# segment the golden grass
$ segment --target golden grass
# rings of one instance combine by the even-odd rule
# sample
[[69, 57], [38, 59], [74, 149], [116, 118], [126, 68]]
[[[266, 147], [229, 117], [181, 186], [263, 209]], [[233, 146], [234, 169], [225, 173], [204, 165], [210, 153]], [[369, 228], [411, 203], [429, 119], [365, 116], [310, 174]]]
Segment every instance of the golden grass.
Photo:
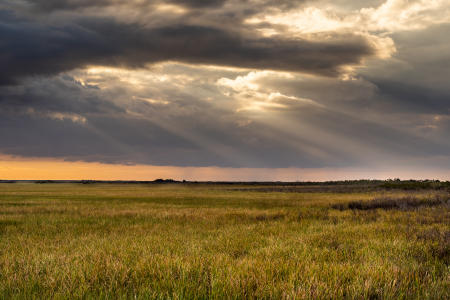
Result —
[[434, 199], [436, 192], [396, 192], [339, 193], [321, 192], [308, 193], [273, 191], [261, 192], [222, 185], [160, 185], [0, 184], [0, 298], [93, 298], [217, 298], [289, 298], [306, 299], [343, 298], [448, 299], [450, 287], [449, 251], [450, 213], [448, 201], [439, 205], [417, 207], [410, 209], [372, 209], [368, 210], [334, 209], [334, 205], [385, 197], [396, 199], [413, 196], [422, 199]]

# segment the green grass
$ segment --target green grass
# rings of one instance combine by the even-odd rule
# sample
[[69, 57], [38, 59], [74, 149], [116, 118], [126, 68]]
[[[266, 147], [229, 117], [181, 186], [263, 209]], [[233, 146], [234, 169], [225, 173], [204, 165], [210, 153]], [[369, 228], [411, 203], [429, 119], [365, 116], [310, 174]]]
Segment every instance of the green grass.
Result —
[[[430, 299], [450, 299], [450, 281], [449, 255], [450, 239], [450, 212], [447, 191], [411, 191], [329, 192], [286, 189], [286, 193], [278, 186], [272, 191], [266, 187], [260, 191], [253, 186], [163, 184], [159, 185], [69, 184], [17, 184], [0, 184], [0, 299], [51, 298], [115, 299], [120, 298], [217, 298], [283, 298]], [[417, 206], [398, 205], [397, 199], [415, 199]], [[386, 201], [397, 203], [383, 210]], [[357, 203], [365, 209], [350, 209]]]

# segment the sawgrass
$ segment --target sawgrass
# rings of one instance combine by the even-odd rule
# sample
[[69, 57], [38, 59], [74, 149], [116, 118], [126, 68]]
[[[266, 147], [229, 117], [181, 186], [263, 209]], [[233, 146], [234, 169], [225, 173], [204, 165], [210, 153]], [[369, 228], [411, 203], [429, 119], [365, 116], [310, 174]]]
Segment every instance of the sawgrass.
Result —
[[[335, 193], [318, 189], [313, 192], [285, 191], [278, 186], [273, 190], [242, 186], [187, 184], [18, 184], [0, 184], [0, 299], [43, 298], [72, 299], [161, 298], [183, 299], [198, 298], [278, 298], [435, 299], [449, 299], [450, 281], [449, 255], [450, 235], [450, 212], [447, 192], [440, 191], [382, 191]], [[400, 205], [401, 199], [418, 199], [420, 205]], [[352, 209], [356, 202], [368, 209]], [[386, 201], [395, 205], [382, 206]]]

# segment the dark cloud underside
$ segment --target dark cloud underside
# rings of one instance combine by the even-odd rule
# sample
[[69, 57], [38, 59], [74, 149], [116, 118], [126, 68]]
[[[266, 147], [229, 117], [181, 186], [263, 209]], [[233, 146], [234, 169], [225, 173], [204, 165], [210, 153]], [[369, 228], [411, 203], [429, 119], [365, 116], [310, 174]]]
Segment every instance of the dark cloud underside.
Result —
[[5, 85], [25, 76], [48, 75], [91, 65], [117, 66], [130, 68], [143, 67], [148, 64], [170, 60], [184, 62], [261, 69], [268, 69], [310, 73], [331, 76], [338, 76], [340, 67], [347, 64], [357, 64], [365, 57], [375, 53], [364, 38], [356, 36], [336, 37], [327, 41], [310, 41], [302, 39], [288, 39], [279, 37], [267, 38], [246, 36], [238, 32], [220, 28], [178, 24], [155, 28], [147, 28], [137, 24], [122, 24], [112, 19], [104, 18], [84, 18], [65, 25], [48, 25], [21, 19], [4, 12], [0, 24], [0, 35], [2, 39], [0, 46], [0, 61], [3, 71], [0, 77], [0, 82]]
[[[42, 11], [46, 12], [56, 10], [69, 10], [94, 7], [111, 6], [120, 4], [124, 4], [124, 1], [118, 0], [68, 0], [64, 1], [58, 0], [35, 0], [31, 1], [27, 1], [32, 8]], [[218, 7], [224, 4], [228, 0], [165, 0], [167, 1], [159, 0], [147, 0], [143, 1], [129, 1], [137, 7], [145, 7], [150, 5], [165, 4], [175, 4], [193, 8], [197, 8]]]

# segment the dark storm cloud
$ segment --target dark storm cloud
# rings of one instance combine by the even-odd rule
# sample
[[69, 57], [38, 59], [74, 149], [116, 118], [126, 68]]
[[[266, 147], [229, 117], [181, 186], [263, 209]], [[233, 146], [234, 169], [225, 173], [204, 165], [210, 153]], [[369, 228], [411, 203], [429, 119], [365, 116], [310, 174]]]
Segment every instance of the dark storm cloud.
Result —
[[443, 91], [395, 81], [389, 81], [375, 80], [374, 83], [378, 87], [380, 96], [385, 98], [383, 102], [386, 107], [385, 109], [391, 111], [407, 111], [415, 113], [442, 114], [450, 114], [450, 105], [449, 101], [450, 97], [450, 92]]
[[2, 67], [2, 71], [0, 75], [0, 84], [11, 84], [17, 79], [24, 76], [44, 75], [48, 75], [71, 69], [95, 59], [96, 58], [101, 58], [105, 55], [111, 55], [114, 50], [110, 49], [104, 42], [102, 37], [97, 34], [79, 26], [72, 25], [59, 28], [39, 24], [18, 19], [10, 12], [0, 12], [0, 36], [2, 41], [0, 43], [0, 64]]
[[105, 99], [101, 98], [95, 87], [84, 86], [73, 78], [69, 76], [63, 76], [50, 79], [36, 78], [27, 81], [17, 86], [0, 87], [0, 110], [20, 113], [31, 111], [38, 113], [49, 113], [56, 112], [61, 113], [78, 114], [82, 115], [88, 112], [94, 114], [112, 114], [123, 113], [124, 109]]
[[[231, 3], [252, 6], [257, 9], [251, 11], [259, 11], [266, 7], [275, 7], [284, 9], [294, 7], [303, 1], [281, 0], [241, 0], [237, 1], [229, 0], [145, 0], [143, 1], [129, 1], [128, 5], [133, 5], [137, 7], [145, 7], [150, 5], [165, 4], [174, 4], [184, 6], [190, 8], [218, 8], [227, 3]], [[56, 10], [70, 10], [83, 8], [109, 6], [114, 5], [127, 5], [126, 2], [119, 0], [68, 0], [64, 1], [58, 0], [35, 0], [31, 1], [26, 1], [30, 6], [31, 8], [46, 12]]]
[[[27, 1], [31, 9], [43, 12], [48, 12], [62, 10], [67, 10], [82, 9], [96, 7], [100, 7], [116, 5], [126, 5], [125, 1], [115, 0], [68, 0], [64, 1], [58, 0], [34, 0], [32, 1]], [[148, 0], [144, 1], [141, 1], [134, 3], [130, 0], [130, 4], [135, 6], [137, 8], [164, 3], [167, 4], [175, 4], [193, 8], [206, 8], [219, 7], [224, 4], [227, 0], [208, 0], [210, 1], [198, 0]]]
[[[299, 38], [273, 37], [262, 37], [257, 32], [238, 24], [232, 27], [219, 24], [209, 25], [198, 25], [201, 21], [201, 15], [197, 24], [185, 23], [181, 20], [174, 23], [160, 24], [155, 27], [148, 27], [136, 22], [124, 23], [112, 17], [84, 17], [80, 15], [73, 16], [66, 21], [51, 22], [47, 23], [39, 19], [20, 17], [12, 10], [0, 12], [0, 62], [2, 69], [0, 84], [9, 84], [25, 76], [42, 75], [49, 75], [89, 65], [99, 65], [129, 67], [143, 67], [148, 64], [171, 60], [185, 62], [260, 69], [269, 69], [311, 73], [334, 77], [339, 74], [341, 66], [360, 63], [363, 58], [374, 55], [375, 51], [363, 36], [341, 35], [337, 34], [322, 41], [313, 41]], [[84, 1], [41, 1], [34, 4], [46, 7], [97, 5], [111, 3], [111, 1], [88, 2]], [[189, 5], [194, 6], [220, 4], [220, 1], [191, 1]]]

